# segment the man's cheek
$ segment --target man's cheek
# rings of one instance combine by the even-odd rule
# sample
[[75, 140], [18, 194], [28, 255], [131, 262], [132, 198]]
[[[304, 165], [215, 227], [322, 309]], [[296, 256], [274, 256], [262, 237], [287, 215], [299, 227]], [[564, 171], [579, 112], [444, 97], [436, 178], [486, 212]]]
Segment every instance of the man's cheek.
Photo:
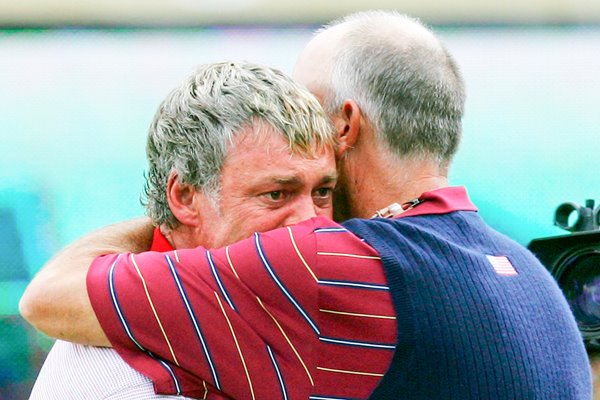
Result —
[[251, 234], [255, 232], [264, 232], [276, 229], [285, 226], [286, 219], [274, 213], [274, 214], [261, 219], [254, 222], [257, 222], [253, 224], [252, 231], [249, 233]]
[[329, 207], [319, 209], [317, 212], [317, 215], [326, 217], [330, 219], [333, 219], [333, 206], [331, 205], [327, 206]]

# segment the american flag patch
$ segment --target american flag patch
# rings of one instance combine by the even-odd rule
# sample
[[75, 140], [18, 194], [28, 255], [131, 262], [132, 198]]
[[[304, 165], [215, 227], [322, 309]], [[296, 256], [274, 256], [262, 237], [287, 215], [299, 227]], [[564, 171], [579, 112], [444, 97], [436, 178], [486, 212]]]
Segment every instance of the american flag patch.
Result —
[[496, 256], [486, 255], [486, 256], [490, 263], [493, 268], [497, 274], [507, 276], [513, 275], [517, 275], [518, 273], [507, 257], [503, 256]]

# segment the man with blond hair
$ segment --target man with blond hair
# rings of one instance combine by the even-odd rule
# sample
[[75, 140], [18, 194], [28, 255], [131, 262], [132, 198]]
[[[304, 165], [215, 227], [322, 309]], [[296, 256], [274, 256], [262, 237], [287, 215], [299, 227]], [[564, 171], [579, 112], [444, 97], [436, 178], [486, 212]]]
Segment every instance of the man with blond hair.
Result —
[[[288, 77], [273, 69], [248, 63], [219, 63], [202, 66], [192, 74], [162, 102], [149, 129], [147, 147], [149, 169], [145, 193], [146, 210], [156, 228], [152, 235], [141, 235], [138, 250], [168, 251], [199, 246], [219, 247], [230, 244], [255, 232], [293, 224], [318, 215], [332, 216], [331, 193], [335, 184], [336, 174], [333, 152], [334, 138], [331, 126], [314, 97]], [[156, 395], [150, 380], [132, 368], [112, 349], [74, 344], [58, 340], [47, 357], [32, 391], [30, 399], [143, 399], [172, 397]]]

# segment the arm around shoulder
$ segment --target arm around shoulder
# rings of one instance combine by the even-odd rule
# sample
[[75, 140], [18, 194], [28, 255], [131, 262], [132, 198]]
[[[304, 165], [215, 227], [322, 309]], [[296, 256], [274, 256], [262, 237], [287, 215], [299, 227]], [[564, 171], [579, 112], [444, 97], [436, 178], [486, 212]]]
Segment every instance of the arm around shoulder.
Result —
[[86, 287], [86, 278], [88, 270], [93, 260], [100, 255], [127, 252], [137, 252], [148, 250], [152, 241], [153, 227], [148, 218], [139, 218], [102, 228], [83, 237], [68, 246], [47, 262], [31, 281], [19, 303], [20, 313], [32, 326], [51, 337], [90, 345], [111, 346], [101, 327], [91, 306]]

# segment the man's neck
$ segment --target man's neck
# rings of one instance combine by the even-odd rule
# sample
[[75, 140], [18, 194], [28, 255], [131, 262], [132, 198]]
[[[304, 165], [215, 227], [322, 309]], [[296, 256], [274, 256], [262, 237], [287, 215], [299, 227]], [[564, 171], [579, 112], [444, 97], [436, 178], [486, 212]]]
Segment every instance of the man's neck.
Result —
[[391, 160], [381, 157], [369, 157], [368, 162], [362, 162], [356, 165], [369, 165], [368, 169], [364, 167], [357, 171], [353, 172], [357, 178], [348, 187], [348, 195], [351, 200], [350, 207], [352, 216], [362, 218], [370, 218], [377, 211], [394, 203], [402, 204], [417, 198], [423, 193], [448, 186], [447, 171], [441, 168], [435, 163], [426, 161], [404, 160]]

